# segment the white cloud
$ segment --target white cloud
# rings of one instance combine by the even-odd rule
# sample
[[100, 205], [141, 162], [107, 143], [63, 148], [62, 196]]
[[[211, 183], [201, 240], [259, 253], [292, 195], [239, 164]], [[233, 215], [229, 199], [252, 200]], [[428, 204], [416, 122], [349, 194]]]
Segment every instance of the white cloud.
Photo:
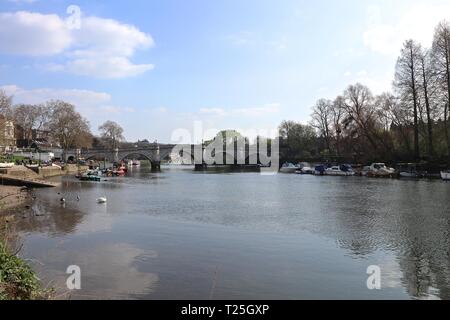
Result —
[[101, 55], [103, 56], [107, 55], [129, 57], [133, 55], [137, 48], [148, 48], [154, 45], [152, 37], [142, 32], [132, 25], [123, 24], [114, 20], [95, 17], [82, 17], [80, 30], [72, 30], [76, 40], [78, 49], [73, 53], [77, 56], [85, 57]]
[[395, 22], [391, 23], [387, 23], [379, 22], [379, 16], [375, 14], [376, 10], [372, 8], [372, 12], [370, 16], [371, 23], [369, 27], [363, 35], [364, 44], [372, 50], [376, 52], [388, 55], [398, 55], [405, 40], [412, 39], [418, 41], [427, 47], [431, 46], [433, 37], [434, 29], [439, 22], [450, 17], [450, 5], [433, 6], [431, 5], [417, 5], [412, 7], [401, 16], [397, 17]]
[[15, 104], [21, 103], [28, 104], [36, 104], [43, 103], [49, 100], [63, 100], [81, 108], [98, 107], [110, 101], [112, 97], [107, 93], [75, 89], [61, 89], [47, 88], [29, 89], [31, 90], [24, 89], [15, 85], [6, 85], [1, 87], [8, 95], [12, 95]]
[[200, 115], [208, 115], [221, 117], [230, 116], [255, 117], [261, 117], [280, 112], [280, 106], [277, 102], [273, 104], [269, 104], [259, 107], [239, 108], [235, 108], [227, 110], [220, 108], [202, 108], [198, 111]]
[[104, 105], [99, 108], [100, 111], [105, 113], [112, 114], [135, 113], [135, 109], [130, 107], [120, 107], [116, 106]]
[[51, 14], [45, 15], [38, 13], [25, 12], [21, 11], [14, 13], [0, 13], [0, 46], [0, 52], [11, 54], [37, 56], [53, 55], [61, 53], [71, 45], [73, 40], [71, 35], [64, 22], [59, 16]]
[[7, 1], [15, 3], [24, 3], [29, 4], [37, 2], [39, 0], [7, 0]]
[[48, 71], [66, 71], [77, 75], [92, 76], [103, 78], [115, 79], [140, 75], [155, 68], [150, 64], [133, 64], [126, 58], [122, 57], [106, 56], [107, 57], [98, 56], [94, 58], [76, 59], [71, 61], [65, 65], [55, 65]]
[[65, 20], [57, 15], [22, 12], [0, 14], [0, 53], [34, 56], [48, 56], [60, 54], [64, 59], [64, 63], [50, 63], [40, 66], [46, 70], [54, 72], [67, 72], [78, 75], [91, 76], [99, 78], [121, 78], [139, 75], [154, 68], [153, 64], [135, 64], [129, 60], [137, 50], [151, 48], [154, 44], [152, 37], [131, 25], [124, 24], [114, 20], [95, 17], [81, 17], [81, 29], [69, 28]]
[[379, 74], [368, 72], [364, 70], [357, 73], [352, 82], [355, 83], [360, 83], [370, 88], [374, 94], [380, 94], [392, 90], [392, 73], [390, 72], [383, 74]]
[[220, 116], [224, 116], [227, 114], [225, 110], [221, 108], [201, 108], [199, 111], [200, 114], [207, 115]]

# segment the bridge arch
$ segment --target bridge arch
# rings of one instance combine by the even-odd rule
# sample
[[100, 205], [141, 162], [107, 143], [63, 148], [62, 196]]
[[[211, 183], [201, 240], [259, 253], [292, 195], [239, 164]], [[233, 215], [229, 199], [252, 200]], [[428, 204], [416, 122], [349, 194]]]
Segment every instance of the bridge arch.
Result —
[[105, 158], [107, 159], [105, 160], [111, 161], [111, 155], [107, 154], [103, 154], [99, 153], [98, 154], [94, 154], [82, 155], [85, 161], [93, 160], [95, 158], [103, 160]]
[[122, 161], [126, 159], [133, 158], [133, 156], [135, 156], [134, 158], [139, 157], [143, 157], [146, 159], [150, 161], [150, 163], [154, 163], [156, 161], [150, 156], [142, 152], [132, 152], [128, 153], [122, 153], [124, 154], [119, 153], [119, 161]]

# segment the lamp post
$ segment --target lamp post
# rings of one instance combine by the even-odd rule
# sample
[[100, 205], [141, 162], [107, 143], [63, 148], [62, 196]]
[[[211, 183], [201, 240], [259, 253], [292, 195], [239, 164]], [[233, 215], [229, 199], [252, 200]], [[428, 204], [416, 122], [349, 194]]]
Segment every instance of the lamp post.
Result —
[[76, 157], [77, 167], [78, 175], [82, 174], [81, 173], [80, 167], [80, 163], [81, 149], [76, 149]]

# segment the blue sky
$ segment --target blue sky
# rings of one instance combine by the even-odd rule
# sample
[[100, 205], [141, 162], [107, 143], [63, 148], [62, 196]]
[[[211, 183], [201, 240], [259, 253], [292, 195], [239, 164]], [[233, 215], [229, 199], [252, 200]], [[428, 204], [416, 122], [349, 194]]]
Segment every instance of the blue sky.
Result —
[[[202, 121], [203, 129], [224, 129], [259, 130], [276, 128], [284, 118], [307, 123], [313, 103], [320, 98], [333, 98], [349, 84], [359, 81], [369, 86], [376, 94], [390, 89], [396, 58], [404, 40], [412, 37], [429, 47], [435, 25], [444, 18], [450, 18], [450, 4], [446, 1], [369, 1], [343, 0], [339, 1], [199, 0], [120, 1], [0, 0], [0, 87], [14, 96], [15, 102], [35, 103], [54, 98], [61, 98], [73, 103], [90, 120], [94, 133], [99, 124], [109, 119], [119, 122], [124, 128], [128, 140], [145, 139], [169, 142], [174, 130], [181, 128], [192, 129], [195, 121]], [[67, 29], [67, 9], [71, 4], [81, 8], [81, 29]]]

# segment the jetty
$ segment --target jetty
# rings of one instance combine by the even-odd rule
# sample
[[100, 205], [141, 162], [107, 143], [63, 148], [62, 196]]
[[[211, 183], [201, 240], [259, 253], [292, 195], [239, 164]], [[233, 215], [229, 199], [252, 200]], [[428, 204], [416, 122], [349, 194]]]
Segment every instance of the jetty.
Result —
[[0, 185], [17, 186], [23, 186], [31, 188], [41, 188], [56, 187], [60, 185], [60, 183], [48, 181], [46, 180], [35, 178], [25, 178], [13, 177], [5, 175], [0, 175]]
[[15, 166], [15, 167], [8, 169], [0, 171], [0, 185], [17, 186], [21, 187], [38, 188], [58, 187], [60, 183], [49, 181], [43, 178], [42, 176], [23, 166]]

